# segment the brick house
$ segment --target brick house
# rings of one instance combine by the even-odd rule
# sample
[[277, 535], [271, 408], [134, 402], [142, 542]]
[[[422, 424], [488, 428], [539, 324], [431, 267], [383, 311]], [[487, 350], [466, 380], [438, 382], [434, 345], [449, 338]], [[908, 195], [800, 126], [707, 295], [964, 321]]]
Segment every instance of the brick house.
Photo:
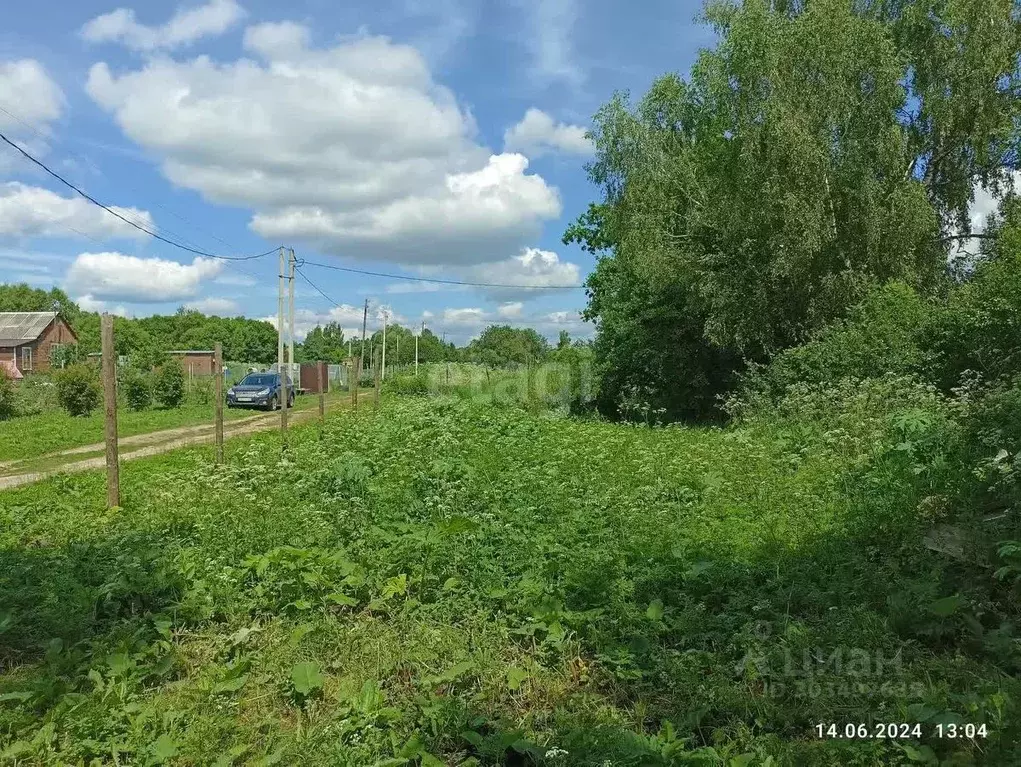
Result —
[[61, 347], [78, 344], [77, 336], [67, 323], [55, 312], [0, 312], [0, 360], [13, 362], [22, 373], [50, 371], [54, 352]]

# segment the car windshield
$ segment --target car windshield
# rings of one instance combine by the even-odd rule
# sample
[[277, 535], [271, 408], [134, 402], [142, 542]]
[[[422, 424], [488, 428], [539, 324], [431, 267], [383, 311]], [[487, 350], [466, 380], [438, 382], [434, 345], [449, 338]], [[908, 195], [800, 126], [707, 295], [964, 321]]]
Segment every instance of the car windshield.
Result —
[[274, 374], [249, 374], [241, 381], [241, 385], [252, 385], [267, 386], [277, 384], [277, 376]]

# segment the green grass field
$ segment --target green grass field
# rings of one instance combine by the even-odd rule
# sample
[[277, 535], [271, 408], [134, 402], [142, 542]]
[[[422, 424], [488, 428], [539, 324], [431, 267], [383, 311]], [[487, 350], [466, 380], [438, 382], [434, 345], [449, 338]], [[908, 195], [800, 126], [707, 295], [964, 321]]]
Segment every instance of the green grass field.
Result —
[[[779, 429], [651, 429], [569, 420], [442, 399], [386, 402], [382, 410], [337, 411], [322, 430], [313, 424], [295, 428], [283, 458], [277, 433], [229, 441], [227, 466], [212, 467], [210, 448], [193, 448], [127, 465], [122, 472], [122, 508], [105, 510], [103, 476], [94, 471], [0, 494], [0, 757], [13, 764], [586, 765], [729, 765], [1018, 764], [1018, 683], [1005, 657], [966, 640], [965, 622], [984, 609], [978, 595], [941, 591], [954, 564], [939, 561], [917, 541], [909, 487], [875, 496], [866, 451], [832, 443], [808, 444]], [[919, 723], [922, 735], [855, 740], [819, 738], [817, 724]], [[939, 739], [937, 725], [984, 723], [987, 738]]]
[[[0, 461], [19, 460], [41, 456], [50, 453], [102, 442], [104, 438], [104, 416], [101, 408], [86, 417], [72, 417], [60, 409], [0, 422]], [[118, 432], [122, 438], [167, 429], [212, 423], [213, 417], [213, 403], [202, 404], [188, 402], [179, 408], [169, 409], [154, 408], [136, 412], [122, 406], [118, 411]], [[224, 409], [224, 420], [233, 420], [263, 413], [254, 409]], [[304, 395], [295, 401], [295, 410], [317, 407], [317, 397]], [[345, 403], [348, 395], [344, 392], [330, 395], [330, 403]]]

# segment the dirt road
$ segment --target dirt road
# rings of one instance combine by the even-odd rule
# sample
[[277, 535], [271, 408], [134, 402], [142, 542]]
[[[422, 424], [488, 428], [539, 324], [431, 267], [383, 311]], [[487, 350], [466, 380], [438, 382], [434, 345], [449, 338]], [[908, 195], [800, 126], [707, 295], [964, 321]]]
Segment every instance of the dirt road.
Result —
[[[105, 467], [105, 444], [96, 443], [46, 455], [0, 464], [0, 490], [16, 487], [38, 481], [54, 474], [89, 470]], [[123, 462], [159, 454], [183, 447], [214, 442], [213, 424], [204, 424], [199, 426], [182, 427], [121, 438], [119, 442], [119, 458]], [[278, 427], [279, 413], [267, 413], [224, 423], [224, 439]], [[290, 423], [298, 424], [317, 417], [317, 411], [313, 408], [294, 410], [290, 415]], [[100, 454], [75, 460], [76, 456], [88, 455], [92, 453]]]

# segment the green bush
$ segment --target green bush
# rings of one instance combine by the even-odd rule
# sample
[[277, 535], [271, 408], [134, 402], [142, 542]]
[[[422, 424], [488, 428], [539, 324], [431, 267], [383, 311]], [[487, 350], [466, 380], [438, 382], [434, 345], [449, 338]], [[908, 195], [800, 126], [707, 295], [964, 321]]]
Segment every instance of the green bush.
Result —
[[420, 396], [429, 394], [429, 386], [428, 377], [424, 374], [411, 374], [409, 375], [400, 375], [394, 376], [386, 380], [384, 387], [385, 391], [399, 395], [408, 396]]
[[163, 366], [169, 358], [165, 350], [150, 339], [145, 339], [138, 343], [136, 347], [130, 352], [129, 362], [131, 366], [143, 370], [155, 370]]
[[153, 397], [153, 378], [152, 374], [134, 367], [130, 365], [124, 372], [122, 387], [129, 409], [136, 411], [144, 410], [152, 405]]
[[66, 368], [56, 376], [56, 382], [57, 394], [61, 407], [73, 416], [87, 416], [98, 407], [102, 392], [96, 369], [86, 364], [76, 364]]
[[740, 397], [751, 399], [762, 396], [773, 400], [784, 397], [788, 388], [794, 384], [819, 385], [837, 382], [848, 377], [861, 378], [881, 377], [886, 374], [907, 375], [918, 372], [925, 364], [926, 356], [919, 339], [929, 319], [937, 309], [910, 287], [902, 283], [892, 282], [875, 291], [854, 308], [847, 319], [826, 327], [805, 344], [786, 350], [775, 357], [768, 366], [753, 368], [743, 379]]
[[1021, 372], [1021, 253], [1011, 252], [979, 264], [968, 281], [956, 288], [949, 297], [945, 310], [933, 317], [923, 342], [933, 350], [928, 374], [944, 391], [956, 387], [965, 371], [978, 371], [988, 381], [1011, 378]]
[[14, 416], [15, 412], [15, 393], [13, 383], [3, 370], [0, 368], [0, 420], [6, 420]]
[[195, 402], [202, 405], [207, 405], [211, 403], [213, 399], [214, 393], [215, 376], [198, 376], [193, 379], [191, 390], [191, 395]]
[[34, 415], [58, 409], [60, 407], [54, 382], [51, 377], [43, 374], [33, 374], [20, 382], [15, 389], [15, 415], [20, 417]]
[[161, 366], [156, 375], [154, 387], [155, 400], [164, 408], [175, 408], [180, 406], [185, 396], [185, 379], [183, 369], [180, 362], [175, 359], [170, 359]]

